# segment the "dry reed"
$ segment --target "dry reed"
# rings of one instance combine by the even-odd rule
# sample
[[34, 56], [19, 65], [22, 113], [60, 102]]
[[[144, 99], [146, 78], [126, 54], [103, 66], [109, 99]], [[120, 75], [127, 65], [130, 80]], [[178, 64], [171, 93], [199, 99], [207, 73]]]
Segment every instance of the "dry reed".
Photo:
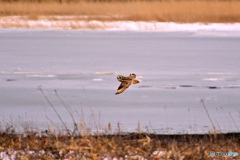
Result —
[[25, 15], [32, 19], [38, 19], [39, 16], [71, 15], [80, 16], [89, 16], [87, 17], [79, 17], [74, 19], [95, 20], [108, 20], [112, 21], [117, 20], [149, 21], [171, 22], [202, 22], [206, 23], [211, 22], [240, 22], [240, 1], [222, 1], [218, 0], [214, 1], [177, 1], [171, 0], [167, 1], [115, 1], [107, 2], [105, 1], [101, 2], [97, 1], [93, 2], [82, 1], [66, 3], [67, 2], [60, 3], [56, 1], [46, 1], [40, 3], [36, 1], [26, 1], [6, 2], [0, 1], [0, 16]]
[[[213, 159], [210, 155], [210, 151], [221, 152], [238, 152], [240, 149], [240, 133], [232, 134], [219, 134], [216, 139], [212, 134], [206, 135], [161, 135], [141, 133], [118, 134], [80, 135], [71, 136], [64, 134], [56, 134], [56, 132], [50, 132], [46, 130], [45, 132], [38, 132], [34, 131], [28, 132], [24, 135], [1, 130], [0, 133], [0, 150], [1, 156], [7, 154], [16, 158], [27, 159], [102, 159], [106, 158], [111, 159], [115, 158], [130, 159], [173, 159]], [[240, 158], [240, 155], [234, 157], [232, 156], [224, 157], [216, 156], [213, 158], [235, 159]]]
[[206, 107], [203, 99], [199, 100], [201, 101], [202, 105], [204, 108], [208, 117], [208, 118], [212, 125], [214, 132], [215, 134], [216, 130], [215, 125], [214, 125], [212, 120]]

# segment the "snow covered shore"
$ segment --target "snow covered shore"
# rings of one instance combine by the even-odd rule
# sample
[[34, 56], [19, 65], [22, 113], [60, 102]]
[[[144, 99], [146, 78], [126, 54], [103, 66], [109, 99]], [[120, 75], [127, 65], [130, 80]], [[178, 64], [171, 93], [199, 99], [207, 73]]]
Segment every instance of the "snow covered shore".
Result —
[[6, 17], [0, 17], [0, 28], [26, 28], [49, 29], [68, 29], [91, 30], [98, 30], [121, 31], [196, 31], [200, 30], [211, 31], [240, 31], [240, 23], [210, 23], [206, 24], [200, 23], [185, 23], [163, 22], [154, 22], [132, 21], [104, 21], [90, 20], [86, 20], [82, 18], [79, 21], [79, 17], [69, 16], [54, 16], [48, 17], [42, 16], [32, 20], [25, 16], [10, 16]]

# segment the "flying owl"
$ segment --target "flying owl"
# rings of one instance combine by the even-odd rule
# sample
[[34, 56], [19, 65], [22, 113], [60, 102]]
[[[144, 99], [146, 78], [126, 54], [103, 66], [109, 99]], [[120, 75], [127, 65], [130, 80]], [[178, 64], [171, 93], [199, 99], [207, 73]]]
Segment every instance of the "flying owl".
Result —
[[119, 87], [118, 88], [117, 92], [114, 94], [119, 94], [126, 90], [131, 84], [136, 84], [140, 83], [140, 81], [135, 79], [136, 77], [136, 75], [132, 73], [132, 74], [129, 75], [131, 76], [125, 77], [121, 75], [118, 75], [117, 77], [118, 81], [122, 82], [121, 83]]

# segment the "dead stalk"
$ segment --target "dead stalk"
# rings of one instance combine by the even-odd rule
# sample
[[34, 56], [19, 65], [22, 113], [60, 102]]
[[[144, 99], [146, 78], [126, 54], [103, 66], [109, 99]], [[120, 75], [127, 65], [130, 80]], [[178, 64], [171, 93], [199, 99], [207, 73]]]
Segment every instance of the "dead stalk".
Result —
[[41, 92], [44, 97], [47, 101], [48, 103], [52, 108], [57, 115], [60, 120], [62, 123], [64, 127], [68, 133], [69, 135], [69, 131], [66, 125], [63, 121], [61, 117], [54, 106], [50, 101], [42, 89], [41, 85], [40, 87], [39, 85], [38, 88]]
[[216, 129], [211, 119], [207, 109], [204, 103], [204, 100], [202, 99], [200, 100], [207, 114], [208, 118], [212, 125], [214, 132], [215, 133], [216, 133]]

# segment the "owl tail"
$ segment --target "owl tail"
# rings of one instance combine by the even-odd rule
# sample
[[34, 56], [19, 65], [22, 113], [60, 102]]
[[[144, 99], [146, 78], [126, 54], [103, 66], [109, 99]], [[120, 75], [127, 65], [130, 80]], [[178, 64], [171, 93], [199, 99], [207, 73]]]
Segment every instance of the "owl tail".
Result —
[[137, 84], [141, 82], [138, 80], [133, 80], [132, 84]]

